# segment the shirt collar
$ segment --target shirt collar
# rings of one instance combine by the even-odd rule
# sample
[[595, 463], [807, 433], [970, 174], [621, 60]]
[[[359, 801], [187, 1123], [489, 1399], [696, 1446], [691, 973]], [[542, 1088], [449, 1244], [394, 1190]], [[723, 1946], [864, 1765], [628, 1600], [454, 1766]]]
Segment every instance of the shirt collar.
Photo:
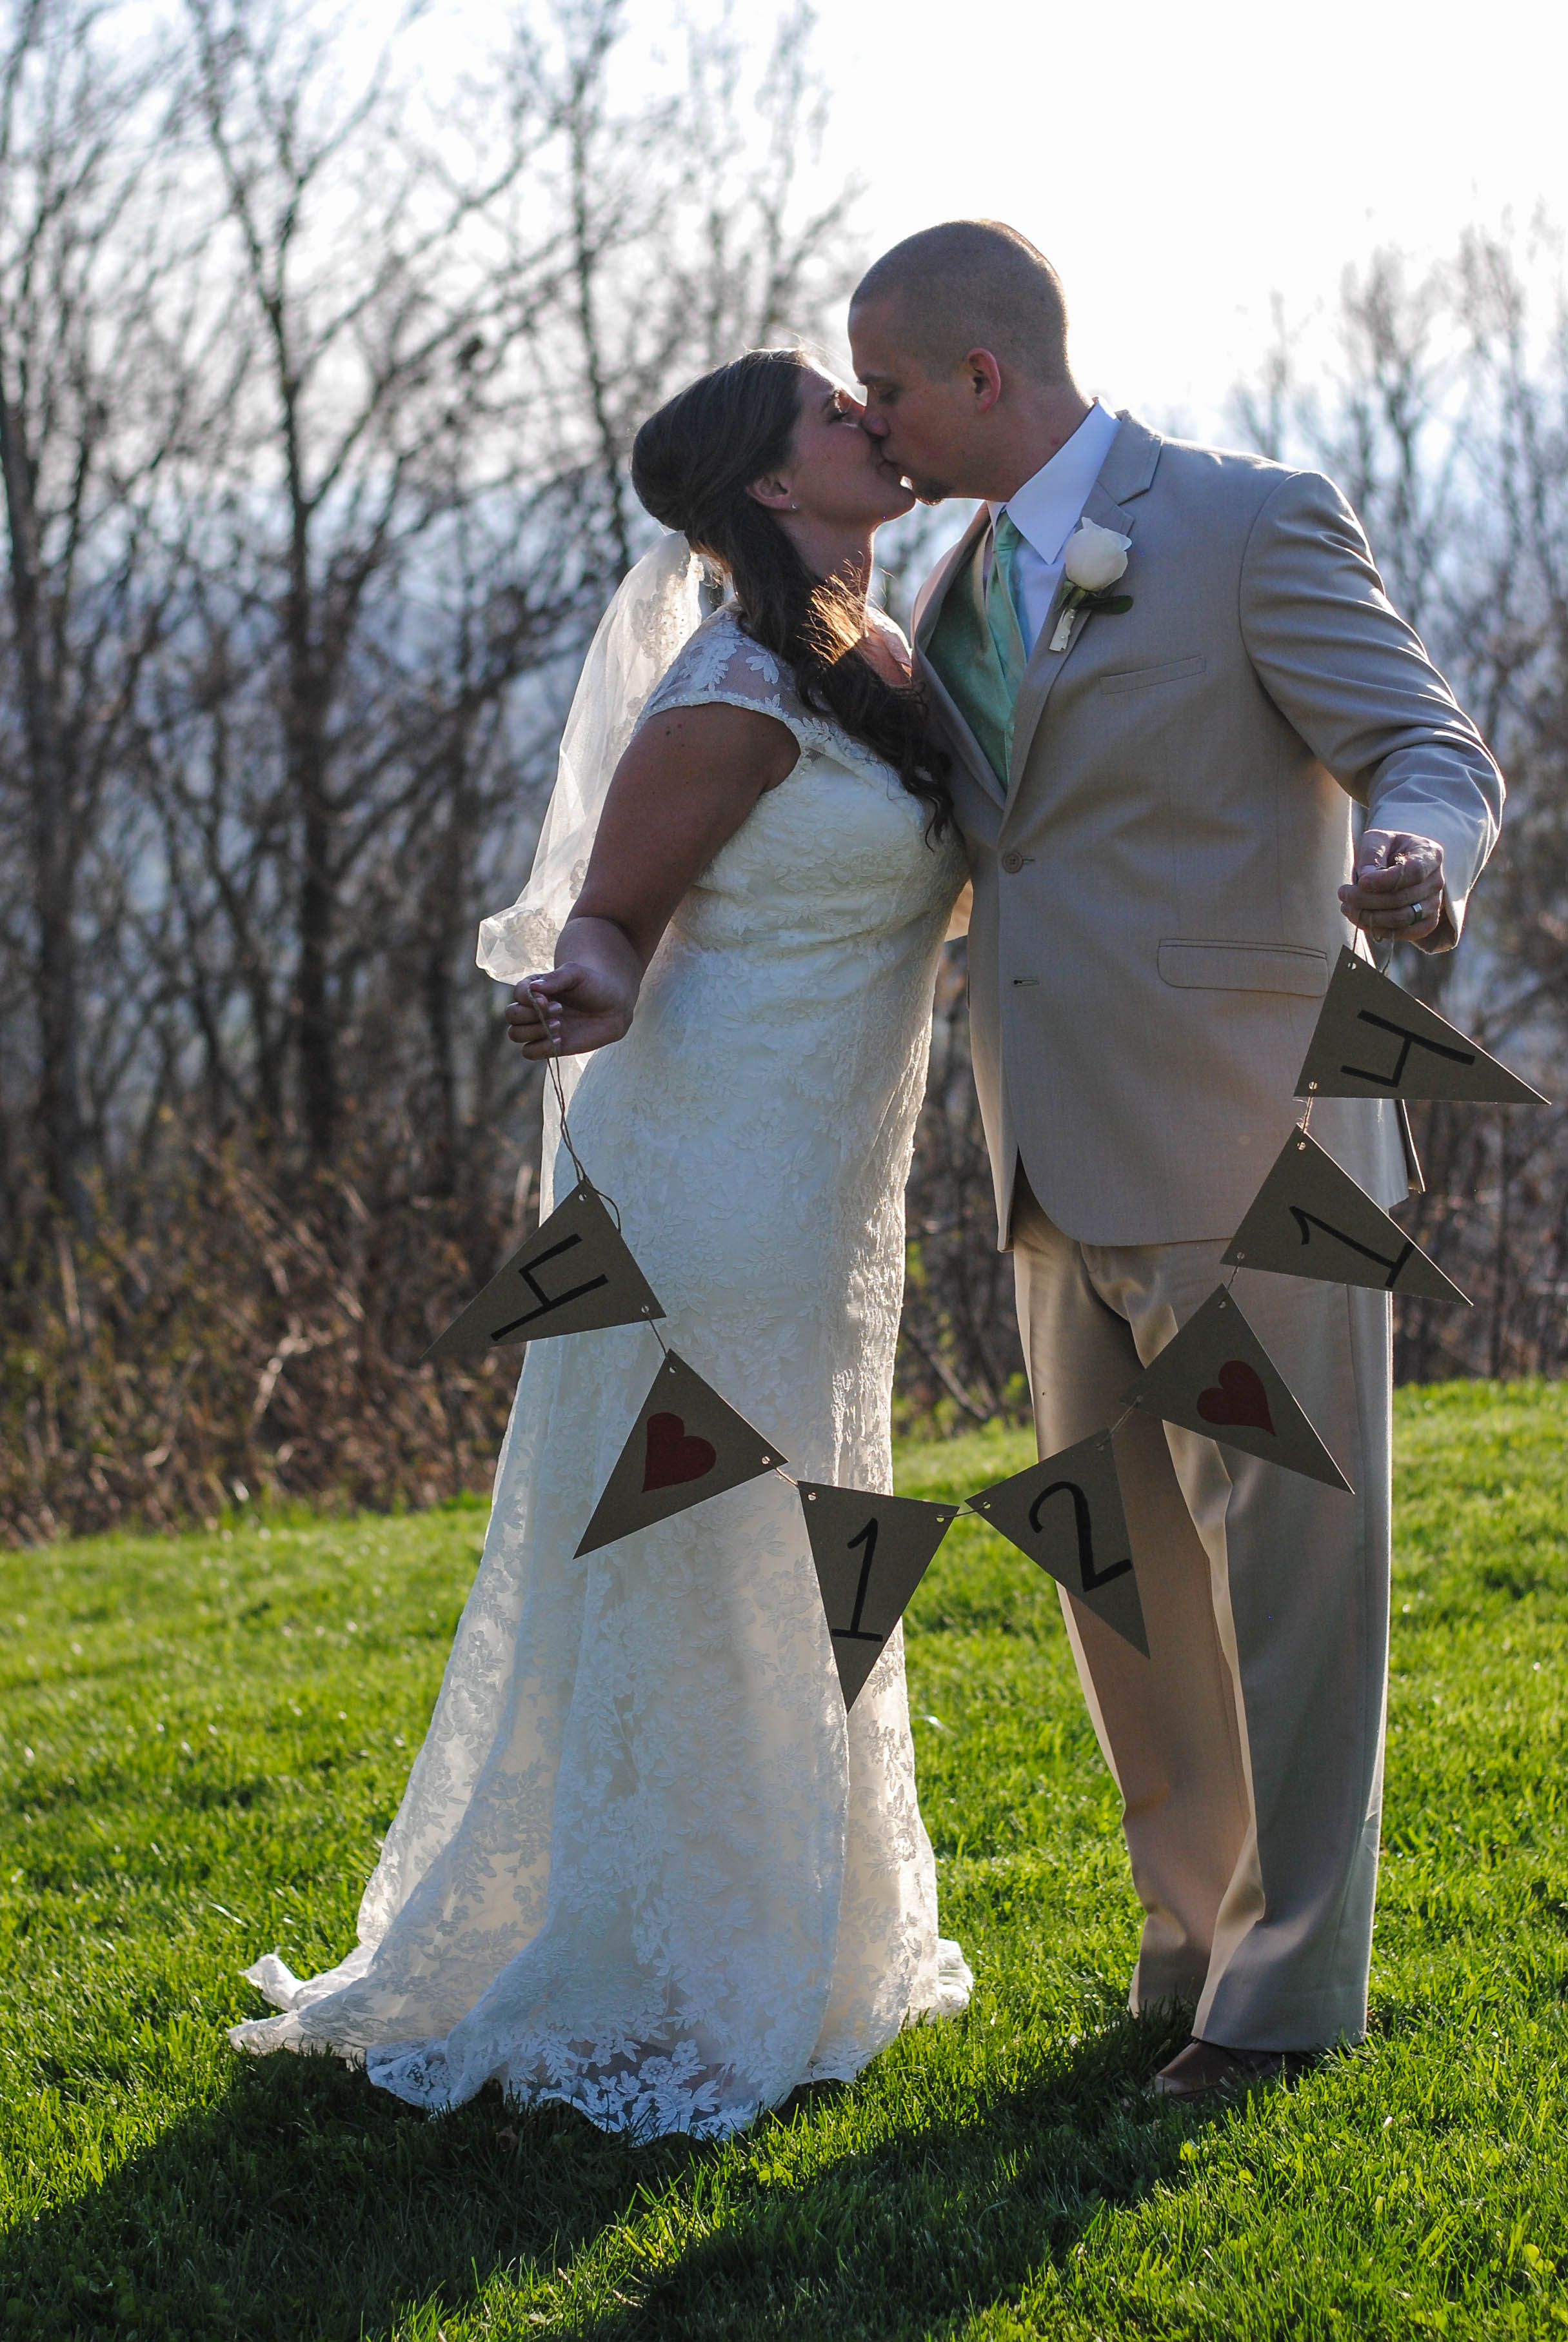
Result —
[[1118, 416], [1096, 400], [1084, 418], [1052, 457], [1004, 505], [990, 504], [993, 525], [1005, 510], [1021, 534], [1043, 561], [1054, 565], [1062, 555], [1068, 536], [1078, 523], [1119, 426]]

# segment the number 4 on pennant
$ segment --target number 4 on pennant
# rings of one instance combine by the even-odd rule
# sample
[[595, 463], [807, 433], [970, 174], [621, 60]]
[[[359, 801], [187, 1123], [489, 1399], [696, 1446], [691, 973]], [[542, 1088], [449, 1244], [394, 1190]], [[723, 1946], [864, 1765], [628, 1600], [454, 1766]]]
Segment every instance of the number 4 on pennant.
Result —
[[662, 1318], [664, 1314], [598, 1192], [584, 1178], [446, 1328], [420, 1361], [471, 1356], [548, 1336]]
[[1448, 1099], [1499, 1103], [1546, 1103], [1543, 1096], [1436, 1013], [1346, 947], [1341, 950], [1295, 1088], [1298, 1097], [1373, 1096], [1416, 1100]]

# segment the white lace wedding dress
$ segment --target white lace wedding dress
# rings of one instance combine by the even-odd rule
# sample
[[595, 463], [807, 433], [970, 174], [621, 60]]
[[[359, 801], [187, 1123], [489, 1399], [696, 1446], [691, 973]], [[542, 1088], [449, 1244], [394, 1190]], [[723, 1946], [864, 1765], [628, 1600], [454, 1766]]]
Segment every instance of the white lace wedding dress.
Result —
[[[465, 2099], [494, 2077], [517, 2098], [568, 2101], [606, 2129], [724, 2135], [807, 2081], [853, 2077], [916, 2015], [962, 2009], [972, 1980], [956, 1947], [938, 1938], [934, 1858], [917, 1805], [901, 1636], [895, 1633], [846, 1721], [796, 1493], [774, 1476], [743, 1486], [581, 1559], [572, 1557], [661, 1357], [652, 1332], [633, 1326], [544, 1341], [528, 1349], [499, 1466], [487, 1540], [427, 1735], [359, 1912], [359, 1947], [326, 1974], [301, 1982], [273, 1955], [247, 1973], [283, 2014], [234, 2028], [245, 2049], [329, 2049], [365, 2061], [373, 2082], [433, 2109]], [[665, 1308], [669, 1343], [781, 1449], [797, 1476], [874, 1489], [890, 1487], [889, 1401], [904, 1272], [903, 1194], [926, 1063], [935, 959], [964, 870], [955, 844], [926, 845], [924, 809], [872, 754], [800, 706], [786, 673], [721, 610], [685, 646], [646, 711], [718, 700], [769, 712], [794, 733], [800, 758], [694, 885], [654, 958], [627, 1039], [591, 1058], [570, 1109], [574, 1141], [593, 1180], [617, 1201], [630, 1245]]]

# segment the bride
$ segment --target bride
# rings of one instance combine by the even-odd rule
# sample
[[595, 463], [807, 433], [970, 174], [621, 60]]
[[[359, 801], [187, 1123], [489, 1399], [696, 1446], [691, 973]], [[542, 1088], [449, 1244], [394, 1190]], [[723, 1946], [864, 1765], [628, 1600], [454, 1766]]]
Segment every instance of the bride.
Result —
[[[571, 1099], [572, 1141], [666, 1309], [670, 1343], [811, 1480], [890, 1488], [890, 1395], [904, 1274], [903, 1195], [926, 1065], [935, 960], [964, 872], [903, 636], [865, 600], [875, 525], [913, 504], [848, 395], [794, 351], [762, 351], [704, 376], [643, 425], [633, 455], [636, 493], [673, 534], [631, 574], [599, 630], [568, 722], [557, 788], [527, 892], [481, 930], [481, 965], [518, 982], [507, 1017], [526, 1055], [590, 1060]], [[756, 1480], [585, 1556], [572, 1557], [659, 1361], [647, 1327], [623, 1326], [540, 1342], [527, 1351], [497, 1473], [486, 1544], [426, 1736], [360, 1908], [358, 1947], [332, 1971], [302, 1982], [271, 1954], [246, 1973], [282, 2013], [233, 2028], [249, 2051], [330, 2049], [365, 2063], [373, 2083], [432, 2109], [464, 2101], [494, 2078], [515, 2099], [569, 2102], [606, 2129], [724, 2136], [808, 2082], [854, 2076], [916, 2016], [961, 2010], [972, 1981], [956, 1946], [938, 1937], [934, 1857], [917, 1807], [900, 1633], [894, 1633], [847, 1720], [798, 1500], [781, 1478]], [[726, 573], [734, 598], [703, 619], [700, 555]]]

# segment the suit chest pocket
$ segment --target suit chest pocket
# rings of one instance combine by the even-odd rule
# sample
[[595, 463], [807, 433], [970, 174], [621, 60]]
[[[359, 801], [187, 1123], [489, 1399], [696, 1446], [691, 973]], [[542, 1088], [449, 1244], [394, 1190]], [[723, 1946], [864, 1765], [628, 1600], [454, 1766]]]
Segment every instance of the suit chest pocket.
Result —
[[1313, 946], [1219, 940], [1164, 938], [1158, 943], [1157, 964], [1161, 981], [1176, 989], [1209, 989], [1272, 993], [1319, 999], [1328, 986], [1327, 952]]
[[1108, 673], [1100, 678], [1099, 688], [1103, 694], [1116, 695], [1136, 692], [1203, 673], [1207, 663], [1204, 655], [1195, 655], [1179, 660]]

